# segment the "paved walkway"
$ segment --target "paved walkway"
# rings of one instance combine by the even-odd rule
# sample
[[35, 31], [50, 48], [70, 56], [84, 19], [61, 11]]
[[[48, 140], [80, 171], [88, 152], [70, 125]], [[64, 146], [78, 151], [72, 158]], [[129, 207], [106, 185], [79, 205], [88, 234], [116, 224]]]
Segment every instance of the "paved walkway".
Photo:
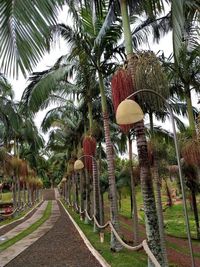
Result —
[[[59, 208], [56, 201], [53, 201], [52, 213], [49, 219], [36, 230], [32, 233], [26, 237], [16, 243], [0, 253], [0, 266], [2, 267], [4, 266], [21, 253], [45, 234], [53, 227], [59, 216], [60, 215]], [[6, 236], [12, 236], [12, 234], [18, 234], [19, 232], [17, 232], [16, 228], [21, 232], [23, 230], [27, 228], [26, 223], [26, 222], [14, 229], [7, 234]], [[41, 212], [43, 213], [46, 207], [47, 201], [46, 202], [45, 200], [44, 205], [42, 205], [40, 211], [38, 214], [33, 214], [36, 215], [42, 215]], [[36, 219], [37, 222], [36, 218], [38, 219], [42, 216], [32, 216], [33, 218], [32, 222], [30, 218], [29, 223], [28, 227], [29, 227], [31, 222], [33, 224]], [[24, 227], [26, 228], [22, 228], [22, 225], [26, 226]], [[45, 207], [42, 211], [42, 206]]]
[[17, 234], [21, 232], [25, 229], [29, 227], [31, 224], [35, 223], [38, 219], [42, 217], [43, 213], [46, 208], [48, 201], [44, 201], [42, 204], [33, 215], [29, 219], [18, 225], [14, 228], [8, 232], [1, 236], [0, 244], [1, 242], [2, 244], [1, 240], [5, 240], [10, 239], [17, 235]]
[[[55, 208], [57, 205], [56, 216], [51, 216], [51, 223], [50, 219], [31, 234], [11, 247], [0, 253], [0, 267], [4, 266], [11, 267], [66, 267], [100, 267], [101, 265], [88, 249], [68, 216], [59, 202], [58, 205], [53, 201]], [[59, 198], [58, 190], [44, 190], [44, 199], [52, 199]], [[58, 206], [59, 206], [60, 217], [58, 214]]]

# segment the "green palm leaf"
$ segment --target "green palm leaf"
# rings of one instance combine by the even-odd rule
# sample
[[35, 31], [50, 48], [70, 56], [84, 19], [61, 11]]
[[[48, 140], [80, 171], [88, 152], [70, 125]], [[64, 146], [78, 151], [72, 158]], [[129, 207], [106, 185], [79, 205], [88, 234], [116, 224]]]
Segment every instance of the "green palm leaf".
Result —
[[14, 77], [18, 76], [19, 68], [24, 75], [33, 70], [31, 69], [36, 65], [43, 55], [46, 50], [46, 39], [50, 31], [50, 26], [55, 25], [58, 12], [59, 6], [63, 4], [64, 0], [47, 0], [43, 1], [37, 0], [32, 1], [26, 0], [19, 0], [15, 1], [9, 0], [1, 0], [0, 3], [0, 43], [1, 51], [0, 49], [1, 67], [3, 73], [11, 75]]

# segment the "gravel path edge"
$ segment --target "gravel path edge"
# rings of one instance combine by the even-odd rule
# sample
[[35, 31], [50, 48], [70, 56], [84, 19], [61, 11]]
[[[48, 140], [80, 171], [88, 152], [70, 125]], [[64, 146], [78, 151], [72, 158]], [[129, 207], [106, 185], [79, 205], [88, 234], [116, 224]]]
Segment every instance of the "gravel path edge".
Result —
[[67, 210], [63, 204], [61, 200], [59, 200], [60, 203], [65, 211], [69, 217], [71, 221], [80, 235], [84, 242], [87, 247], [90, 251], [100, 264], [104, 267], [111, 267], [101, 255], [92, 245], [83, 232], [78, 225], [74, 220]]

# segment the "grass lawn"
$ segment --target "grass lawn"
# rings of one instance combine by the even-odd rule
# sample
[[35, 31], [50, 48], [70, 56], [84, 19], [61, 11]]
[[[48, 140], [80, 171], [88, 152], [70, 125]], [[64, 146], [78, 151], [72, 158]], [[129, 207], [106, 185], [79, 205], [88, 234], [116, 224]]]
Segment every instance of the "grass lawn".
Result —
[[[12, 202], [13, 200], [13, 193], [11, 192], [7, 192], [0, 194], [0, 203], [8, 202]], [[20, 194], [21, 192], [21, 198], [23, 201], [23, 198], [24, 194], [22, 190], [21, 190]], [[26, 196], [27, 198], [27, 194], [28, 194], [26, 190]]]
[[100, 243], [99, 236], [98, 234], [93, 232], [93, 225], [89, 224], [85, 224], [84, 222], [80, 220], [80, 216], [75, 212], [70, 209], [65, 205], [65, 206], [71, 215], [94, 247], [105, 259], [112, 267], [133, 267], [131, 266], [140, 267], [146, 267], [147, 265], [147, 258], [144, 252], [135, 252], [124, 249], [121, 251], [117, 253], [110, 250], [110, 235], [107, 231], [105, 234], [105, 239], [104, 243]]
[[22, 239], [33, 232], [34, 231], [46, 221], [50, 217], [52, 209], [52, 203], [53, 202], [49, 201], [45, 210], [41, 218], [38, 220], [33, 224], [23, 231], [19, 233], [19, 234], [8, 240], [0, 244], [0, 251], [7, 249], [9, 247]]
[[[183, 209], [183, 205], [181, 204], [176, 204], [178, 205], [174, 205], [166, 210], [164, 213], [165, 229], [166, 233], [174, 236], [179, 237], [187, 238], [185, 223]], [[194, 238], [196, 238], [196, 228], [195, 223], [194, 216], [192, 211], [188, 209], [189, 220], [190, 224], [191, 236]]]
[[2, 198], [0, 198], [0, 203], [5, 202], [12, 202], [12, 192], [5, 192], [7, 193], [3, 193], [1, 194]]
[[[168, 207], [163, 213], [164, 217], [165, 229], [166, 233], [171, 235], [177, 237], [187, 238], [185, 223], [183, 207], [182, 203], [178, 204], [174, 204], [172, 207]], [[118, 212], [122, 215], [128, 218], [131, 218], [131, 213], [130, 198], [128, 194], [124, 196], [123, 197], [121, 203], [121, 210]], [[144, 211], [141, 210], [142, 206], [143, 208], [143, 203], [141, 191], [140, 187], [137, 187], [136, 193], [138, 212], [140, 223], [144, 224], [145, 222], [145, 218]], [[196, 238], [196, 228], [195, 224], [194, 215], [188, 204], [188, 212], [190, 224], [190, 227], [192, 238]], [[106, 204], [108, 205], [108, 202], [107, 193], [104, 198]], [[163, 195], [163, 201], [166, 202], [166, 197], [167, 196]]]

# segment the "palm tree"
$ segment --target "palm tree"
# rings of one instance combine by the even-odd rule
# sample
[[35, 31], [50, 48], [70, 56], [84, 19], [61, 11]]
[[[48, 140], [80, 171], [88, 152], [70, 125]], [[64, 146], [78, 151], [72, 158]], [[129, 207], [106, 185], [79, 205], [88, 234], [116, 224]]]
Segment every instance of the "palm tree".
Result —
[[[160, 264], [164, 266], [164, 261], [161, 248], [160, 241], [158, 222], [156, 210], [156, 206], [155, 201], [151, 176], [150, 167], [148, 159], [147, 144], [144, 129], [144, 125], [143, 121], [136, 123], [135, 128], [136, 138], [137, 142], [138, 156], [140, 168], [140, 174], [141, 184], [144, 202], [144, 207], [146, 218], [146, 228], [147, 236], [150, 248], [160, 263]], [[121, 10], [124, 32], [125, 48], [126, 48], [128, 63], [128, 67], [131, 72], [133, 83], [135, 89], [135, 76], [137, 63], [137, 59], [133, 52], [132, 40], [129, 19], [128, 12], [127, 1], [121, 1]]]
[[[91, 13], [91, 10], [89, 15], [83, 9], [82, 16], [83, 16], [82, 29], [85, 27], [85, 32], [84, 41], [82, 41], [81, 36], [78, 31], [74, 33], [69, 27], [60, 26], [61, 32], [64, 37], [68, 41], [72, 44], [71, 57], [78, 55], [79, 57], [80, 52], [85, 53], [88, 57], [90, 54], [90, 61], [94, 69], [98, 69], [99, 80], [103, 112], [104, 114], [103, 118], [105, 123], [106, 141], [107, 145], [108, 165], [110, 177], [111, 195], [111, 209], [112, 221], [117, 230], [118, 226], [117, 213], [117, 203], [115, 183], [114, 168], [112, 152], [112, 148], [109, 131], [109, 127], [107, 109], [106, 97], [104, 89], [104, 85], [102, 73], [103, 69], [103, 66], [100, 66], [100, 58], [105, 48], [106, 43], [108, 46], [109, 42], [108, 41], [112, 39], [112, 41], [119, 37], [119, 33], [116, 32], [115, 36], [111, 38], [110, 34], [108, 33], [107, 37], [101, 45], [101, 47], [97, 48], [94, 52], [94, 57], [91, 58], [91, 52], [92, 47], [86, 47], [95, 40], [94, 32], [99, 29], [93, 28]], [[65, 64], [62, 69], [57, 69], [57, 73], [63, 74], [63, 72], [67, 69]], [[87, 27], [88, 23], [93, 31], [93, 33], [88, 31]], [[24, 95], [28, 95], [31, 91], [27, 89]], [[61, 76], [54, 76], [58, 82]], [[49, 72], [47, 72], [46, 78], [49, 77]], [[42, 100], [38, 97], [36, 101]], [[113, 244], [113, 249], [115, 246], [115, 241]], [[104, 64], [110, 66], [106, 62]], [[50, 85], [52, 90], [53, 90], [52, 85]], [[119, 30], [119, 26], [114, 26], [117, 27]], [[96, 58], [96, 53], [98, 57]], [[43, 92], [45, 90], [43, 87]], [[89, 36], [90, 32], [91, 36]], [[88, 38], [90, 37], [90, 41]], [[98, 26], [98, 24], [95, 25]], [[109, 47], [110, 50], [110, 44]]]

